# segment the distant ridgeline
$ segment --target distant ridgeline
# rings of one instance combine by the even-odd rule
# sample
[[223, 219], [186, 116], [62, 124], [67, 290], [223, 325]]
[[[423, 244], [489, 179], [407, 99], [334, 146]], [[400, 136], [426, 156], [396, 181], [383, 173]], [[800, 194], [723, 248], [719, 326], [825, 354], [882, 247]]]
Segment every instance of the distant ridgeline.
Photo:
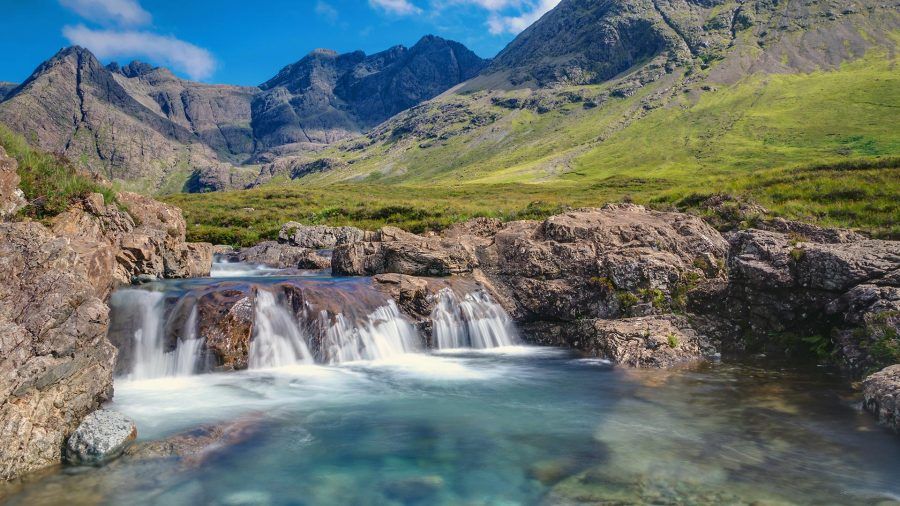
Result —
[[820, 1], [796, 0], [565, 0], [513, 40], [494, 60], [483, 60], [458, 43], [427, 35], [411, 48], [398, 46], [373, 55], [316, 50], [257, 87], [200, 84], [177, 78], [165, 69], [138, 63], [103, 66], [86, 49], [66, 48], [42, 65], [19, 87], [0, 82], [0, 120], [44, 149], [64, 153], [89, 169], [134, 188], [159, 193], [245, 188], [277, 178], [303, 178], [308, 183], [346, 181], [474, 183], [601, 180], [620, 168], [644, 172], [655, 169], [665, 178], [701, 171], [778, 167], [900, 154], [900, 139], [888, 120], [900, 103], [894, 60], [900, 35], [900, 10], [895, 0]]

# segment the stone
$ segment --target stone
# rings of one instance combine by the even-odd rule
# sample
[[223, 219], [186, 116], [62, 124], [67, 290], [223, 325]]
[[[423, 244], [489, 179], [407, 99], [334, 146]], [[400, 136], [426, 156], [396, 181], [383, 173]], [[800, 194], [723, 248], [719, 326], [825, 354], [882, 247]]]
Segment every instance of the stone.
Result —
[[393, 480], [387, 483], [384, 487], [385, 495], [404, 504], [422, 501], [432, 496], [441, 490], [445, 484], [442, 476], [432, 475], [427, 476], [419, 476], [401, 479]]
[[239, 261], [254, 264], [260, 264], [279, 269], [327, 269], [331, 267], [331, 257], [314, 249], [296, 246], [289, 243], [281, 243], [273, 241], [266, 241], [248, 248], [243, 248], [228, 256]]
[[544, 344], [569, 347], [581, 351], [589, 356], [607, 359], [616, 364], [633, 367], [650, 368], [663, 368], [704, 359], [714, 355], [716, 346], [693, 328], [686, 317], [677, 315], [655, 315], [611, 320], [594, 319], [562, 324], [523, 324], [523, 332], [530, 341]]
[[198, 300], [199, 337], [204, 341], [203, 351], [208, 357], [207, 363], [217, 370], [242, 370], [248, 368], [250, 343], [255, 315], [252, 295], [239, 289], [216, 291], [205, 295]]
[[100, 409], [87, 416], [69, 438], [66, 444], [66, 459], [69, 463], [79, 465], [99, 465], [120, 456], [131, 442], [137, 438], [137, 429], [133, 421], [118, 412], [106, 409]]
[[866, 410], [872, 413], [877, 417], [878, 423], [892, 429], [900, 434], [900, 363], [888, 367], [867, 377], [863, 383], [863, 405]]
[[20, 178], [17, 173], [17, 164], [16, 160], [8, 156], [2, 146], [0, 146], [0, 220], [4, 220], [15, 215], [19, 210], [27, 204], [22, 191], [19, 187]]
[[316, 250], [325, 249], [332, 249], [339, 245], [370, 240], [375, 234], [353, 227], [331, 227], [318, 225], [312, 226], [305, 225], [295, 222], [288, 222], [283, 225], [278, 236], [278, 242], [288, 244], [292, 246]]
[[84, 417], [110, 399], [116, 350], [107, 339], [108, 309], [90, 282], [84, 265], [68, 239], [54, 235], [49, 229], [36, 222], [0, 223], [0, 293], [0, 430], [4, 435], [4, 444], [0, 446], [0, 478], [9, 479], [60, 462], [65, 440]]

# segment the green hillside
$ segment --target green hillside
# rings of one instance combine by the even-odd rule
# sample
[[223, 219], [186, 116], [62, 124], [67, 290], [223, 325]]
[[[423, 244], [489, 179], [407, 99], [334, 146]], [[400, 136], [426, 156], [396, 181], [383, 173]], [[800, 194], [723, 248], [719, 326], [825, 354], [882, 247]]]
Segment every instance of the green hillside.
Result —
[[567, 206], [597, 205], [626, 198], [653, 205], [689, 205], [703, 195], [726, 192], [755, 200], [775, 213], [819, 223], [864, 229], [878, 236], [900, 236], [900, 160], [900, 75], [895, 56], [873, 50], [866, 57], [842, 64], [839, 69], [802, 73], [758, 73], [731, 84], [711, 83], [700, 70], [675, 71], [649, 84], [621, 92], [632, 76], [626, 75], [599, 86], [577, 86], [544, 91], [478, 92], [446, 95], [398, 116], [369, 135], [367, 146], [354, 139], [322, 154], [340, 161], [338, 168], [291, 181], [285, 174], [254, 190], [197, 195], [173, 195], [167, 199], [186, 210], [193, 239], [242, 244], [273, 236], [279, 224], [290, 219], [311, 223], [350, 224], [371, 228], [390, 222], [416, 231], [439, 228], [477, 214], [512, 219], [522, 216], [537, 217]]

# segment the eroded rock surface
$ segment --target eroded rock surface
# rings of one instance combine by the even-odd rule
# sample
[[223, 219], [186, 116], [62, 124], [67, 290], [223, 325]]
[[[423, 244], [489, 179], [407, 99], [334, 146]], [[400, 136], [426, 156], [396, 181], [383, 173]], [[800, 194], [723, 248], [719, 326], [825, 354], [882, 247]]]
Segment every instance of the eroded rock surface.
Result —
[[254, 264], [263, 264], [270, 267], [282, 269], [328, 269], [331, 265], [331, 258], [325, 253], [321, 253], [317, 250], [304, 247], [299, 247], [273, 241], [266, 241], [251, 247], [242, 249], [230, 255], [239, 261]]
[[864, 407], [876, 416], [879, 423], [900, 433], [900, 363], [886, 368], [868, 377], [863, 383]]
[[[104, 302], [115, 285], [129, 283], [134, 276], [173, 277], [194, 276], [210, 272], [212, 245], [186, 243], [184, 221], [178, 209], [140, 196], [124, 193], [117, 198], [130, 212], [105, 203], [101, 194], [90, 195], [50, 221], [49, 227], [35, 221], [0, 222], [0, 331], [0, 430], [5, 438], [0, 448], [0, 478], [8, 479], [60, 462], [66, 438], [74, 431], [82, 419], [112, 397], [112, 377], [117, 351], [107, 338], [110, 310]], [[9, 180], [0, 185], [0, 201], [7, 202], [16, 193]], [[0, 152], [0, 166], [13, 166]]]
[[0, 145], [0, 220], [3, 220], [14, 215], [20, 209], [26, 204], [23, 192], [18, 187], [20, 179], [17, 173], [17, 162], [6, 154], [4, 148]]

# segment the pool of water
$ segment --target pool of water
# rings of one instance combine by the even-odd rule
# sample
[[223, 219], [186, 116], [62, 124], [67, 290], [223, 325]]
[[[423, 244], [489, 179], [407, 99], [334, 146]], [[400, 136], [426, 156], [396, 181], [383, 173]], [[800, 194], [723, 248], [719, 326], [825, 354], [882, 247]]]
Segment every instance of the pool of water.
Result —
[[889, 504], [900, 499], [900, 438], [874, 425], [844, 381], [826, 371], [776, 368], [747, 363], [717, 363], [665, 371], [615, 368], [601, 360], [580, 358], [567, 351], [549, 348], [509, 347], [478, 352], [463, 351], [402, 355], [386, 360], [331, 365], [301, 365], [277, 369], [117, 382], [114, 407], [136, 420], [141, 441], [164, 438], [201, 425], [240, 421], [247, 430], [232, 444], [210, 449], [202, 458], [137, 461], [122, 459], [102, 468], [60, 468], [26, 480], [6, 499], [5, 504], [203, 504], [340, 505], [363, 504]]

